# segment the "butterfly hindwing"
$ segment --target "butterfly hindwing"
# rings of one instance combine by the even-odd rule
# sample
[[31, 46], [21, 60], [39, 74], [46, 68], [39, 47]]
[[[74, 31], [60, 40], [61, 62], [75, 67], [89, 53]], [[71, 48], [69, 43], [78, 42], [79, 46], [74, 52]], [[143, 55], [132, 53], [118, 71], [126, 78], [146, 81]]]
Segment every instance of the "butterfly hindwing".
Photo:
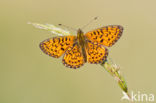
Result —
[[117, 41], [121, 36], [123, 31], [123, 27], [119, 25], [109, 25], [111, 26], [106, 26], [92, 31], [85, 34], [86, 37], [93, 42], [96, 42], [105, 46], [108, 46], [109, 47], [116, 43]]
[[107, 48], [106, 48], [102, 45], [98, 43], [89, 41], [87, 41], [86, 49], [87, 55], [87, 59], [88, 63], [94, 63], [92, 64], [102, 63], [102, 62], [106, 61], [108, 55], [108, 51]]
[[63, 53], [65, 53], [66, 50], [73, 45], [74, 41], [76, 37], [74, 36], [62, 36], [58, 37], [50, 38], [46, 40], [44, 40], [44, 41], [40, 43], [40, 47], [42, 51], [48, 55], [56, 58], [60, 57]]
[[71, 46], [66, 52], [63, 58], [63, 60], [62, 60], [64, 65], [68, 67], [76, 69], [77, 68], [78, 68], [84, 64], [84, 57], [83, 57], [81, 49], [77, 43], [75, 43], [72, 48]]

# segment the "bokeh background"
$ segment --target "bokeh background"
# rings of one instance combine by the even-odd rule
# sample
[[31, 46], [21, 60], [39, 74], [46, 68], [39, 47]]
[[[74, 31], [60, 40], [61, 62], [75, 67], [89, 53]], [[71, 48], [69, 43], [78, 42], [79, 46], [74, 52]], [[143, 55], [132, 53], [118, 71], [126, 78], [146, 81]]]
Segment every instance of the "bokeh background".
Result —
[[77, 28], [81, 27], [93, 18], [97, 16], [100, 18], [88, 26], [84, 30], [84, 32], [106, 25], [116, 24], [124, 26], [123, 36], [121, 38], [113, 47], [109, 48], [110, 53], [109, 54], [113, 61], [121, 67], [121, 72], [127, 82], [130, 92], [133, 91], [136, 93], [140, 92], [143, 93], [156, 95], [156, 64], [156, 46], [155, 48], [156, 40], [156, 1], [154, 0], [1, 0], [0, 3], [0, 72], [0, 103], [129, 103], [126, 100], [122, 101], [120, 100], [122, 96], [122, 91], [116, 82], [100, 65], [86, 64], [81, 68], [76, 70], [67, 68], [62, 64], [61, 58], [57, 59], [47, 56], [40, 50], [39, 45], [40, 42], [48, 38], [53, 37], [53, 35], [46, 31], [34, 28], [32, 25], [28, 25], [27, 22], [47, 23], [56, 25], [60, 23], [70, 26], [77, 29]]

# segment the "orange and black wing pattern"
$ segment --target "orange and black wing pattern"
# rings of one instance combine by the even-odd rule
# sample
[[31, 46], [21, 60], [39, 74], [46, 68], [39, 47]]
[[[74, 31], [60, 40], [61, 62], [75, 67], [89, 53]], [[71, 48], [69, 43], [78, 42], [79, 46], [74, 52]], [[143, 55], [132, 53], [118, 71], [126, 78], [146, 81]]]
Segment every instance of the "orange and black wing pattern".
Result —
[[84, 63], [84, 58], [82, 54], [82, 52], [80, 47], [76, 42], [74, 45], [67, 50], [64, 56], [62, 61], [65, 66], [76, 69], [77, 68], [81, 67], [85, 62]]
[[53, 57], [58, 58], [63, 54], [64, 54], [67, 49], [72, 46], [73, 46], [74, 42], [76, 37], [74, 36], [61, 36], [59, 37], [50, 38], [46, 40], [44, 40], [44, 41], [40, 43], [40, 47], [42, 51], [48, 55]]
[[116, 43], [121, 36], [123, 31], [123, 27], [119, 25], [109, 25], [111, 26], [106, 26], [92, 31], [85, 34], [85, 35], [89, 41], [90, 39], [92, 42], [96, 42], [105, 46], [111, 47], [112, 45]]
[[107, 48], [106, 48], [102, 45], [98, 43], [89, 41], [87, 41], [86, 49], [87, 55], [87, 62], [90, 63], [96, 64], [101, 63], [105, 61], [106, 61], [108, 55], [108, 51]]

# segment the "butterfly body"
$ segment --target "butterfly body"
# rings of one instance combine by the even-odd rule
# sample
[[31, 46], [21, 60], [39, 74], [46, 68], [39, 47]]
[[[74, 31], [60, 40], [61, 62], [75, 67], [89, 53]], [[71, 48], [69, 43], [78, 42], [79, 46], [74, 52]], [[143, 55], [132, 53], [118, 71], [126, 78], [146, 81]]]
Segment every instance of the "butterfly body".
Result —
[[77, 36], [64, 36], [56, 37], [45, 40], [39, 44], [42, 51], [48, 55], [53, 57], [58, 58], [64, 54], [63, 60], [62, 61], [64, 65], [71, 68], [75, 68], [75, 69], [80, 67], [85, 63], [87, 62], [93, 64], [98, 64], [103, 62], [107, 60], [108, 53], [108, 49], [105, 47], [109, 47], [113, 45], [121, 36], [123, 29], [123, 27], [118, 25], [109, 25], [111, 26], [106, 26], [92, 31], [84, 34], [82, 30], [80, 29], [78, 29], [77, 34]]
[[86, 49], [86, 38], [82, 30], [80, 29], [78, 29], [77, 34], [77, 40], [79, 47], [81, 50], [82, 56], [83, 54], [84, 62], [87, 62], [87, 58]]

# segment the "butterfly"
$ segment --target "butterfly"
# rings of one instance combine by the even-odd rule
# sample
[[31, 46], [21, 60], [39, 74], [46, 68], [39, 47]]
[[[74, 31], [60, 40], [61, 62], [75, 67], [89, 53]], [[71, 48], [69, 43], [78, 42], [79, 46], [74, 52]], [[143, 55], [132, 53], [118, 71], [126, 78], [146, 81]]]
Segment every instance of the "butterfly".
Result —
[[63, 55], [64, 55], [62, 60], [63, 64], [67, 67], [73, 68], [75, 69], [80, 67], [87, 62], [93, 64], [97, 64], [105, 62], [107, 59], [108, 54], [108, 50], [107, 47], [110, 47], [116, 43], [121, 36], [123, 31], [123, 27], [119, 25], [108, 25], [110, 26], [105, 26], [94, 30], [86, 33], [84, 34], [82, 30], [80, 29], [77, 30], [77, 36], [60, 36], [47, 39], [40, 43], [40, 47], [43, 52], [50, 56], [55, 57], [53, 58], [58, 58]]

